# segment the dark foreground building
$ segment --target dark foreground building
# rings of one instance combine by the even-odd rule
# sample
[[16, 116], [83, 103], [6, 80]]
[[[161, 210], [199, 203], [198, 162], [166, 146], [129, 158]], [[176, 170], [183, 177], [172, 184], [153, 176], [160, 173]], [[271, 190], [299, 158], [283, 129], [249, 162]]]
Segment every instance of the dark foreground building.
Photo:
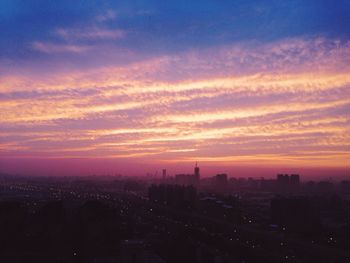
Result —
[[320, 230], [320, 219], [318, 211], [308, 198], [298, 197], [278, 197], [271, 200], [271, 217], [272, 223], [277, 224], [280, 228], [294, 231], [303, 233], [308, 232], [316, 232]]

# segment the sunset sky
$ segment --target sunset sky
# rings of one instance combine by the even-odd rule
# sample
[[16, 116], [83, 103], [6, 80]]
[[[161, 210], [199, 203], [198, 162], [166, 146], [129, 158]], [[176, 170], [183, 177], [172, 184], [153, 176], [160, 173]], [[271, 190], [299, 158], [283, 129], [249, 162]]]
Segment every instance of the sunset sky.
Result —
[[27, 174], [86, 174], [121, 173], [127, 175], [142, 175], [165, 168], [171, 172], [191, 172], [195, 162], [199, 162], [204, 175], [217, 172], [229, 172], [229, 176], [273, 174], [277, 171], [298, 172], [310, 175], [321, 173], [331, 176], [350, 173], [350, 1], [297, 0], [293, 1], [98, 1], [0, 0], [0, 172]]

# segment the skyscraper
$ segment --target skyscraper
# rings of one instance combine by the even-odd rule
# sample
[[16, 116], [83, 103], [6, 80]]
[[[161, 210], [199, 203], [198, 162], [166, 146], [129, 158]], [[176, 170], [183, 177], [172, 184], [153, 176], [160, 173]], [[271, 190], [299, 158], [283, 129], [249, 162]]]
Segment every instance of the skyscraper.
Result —
[[277, 186], [279, 191], [283, 191], [288, 190], [290, 182], [290, 179], [288, 174], [278, 174], [277, 177]]
[[200, 178], [200, 170], [197, 164], [197, 161], [194, 169], [194, 173], [196, 180], [198, 180], [199, 182]]
[[300, 184], [300, 178], [299, 174], [291, 174], [290, 179], [290, 185], [291, 189], [295, 191], [296, 190], [299, 188]]

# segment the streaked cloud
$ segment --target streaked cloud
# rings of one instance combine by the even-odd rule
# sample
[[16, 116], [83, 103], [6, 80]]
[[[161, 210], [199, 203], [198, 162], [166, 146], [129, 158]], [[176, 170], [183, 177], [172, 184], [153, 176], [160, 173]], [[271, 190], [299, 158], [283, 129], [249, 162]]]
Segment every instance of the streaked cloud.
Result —
[[102, 28], [95, 26], [91, 26], [93, 27], [81, 28], [70, 29], [64, 28], [60, 28], [55, 31], [55, 34], [64, 39], [68, 41], [76, 40], [93, 39], [101, 39], [99, 40], [108, 39], [119, 39], [124, 37], [126, 33], [122, 30], [118, 29], [112, 29]]
[[[98, 43], [82, 44], [81, 40], [116, 40], [125, 37], [124, 31], [95, 27], [89, 28], [57, 29], [56, 34], [66, 42], [35, 41], [31, 47], [46, 54], [79, 53], [89, 60], [91, 55], [108, 54], [101, 59], [111, 62], [87, 68], [38, 73], [22, 74], [13, 73], [0, 76], [0, 126], [0, 153], [7, 158], [93, 158], [136, 159], [146, 162], [168, 164], [176, 162], [187, 163], [197, 160], [212, 165], [229, 165], [236, 163], [251, 165], [304, 167], [308, 166], [350, 168], [346, 161], [350, 154], [350, 41], [321, 37], [287, 38], [266, 43], [253, 41], [187, 50], [174, 54], [161, 54], [116, 64], [112, 53], [124, 53], [120, 47]], [[139, 57], [138, 52], [125, 48], [128, 57]], [[99, 22], [116, 18], [112, 14]], [[108, 46], [108, 53], [98, 53]]]
[[117, 16], [117, 12], [113, 10], [109, 9], [107, 10], [103, 13], [100, 14], [96, 16], [96, 20], [100, 22], [104, 22], [106, 21], [115, 19]]
[[88, 46], [75, 45], [65, 44], [58, 44], [47, 42], [41, 42], [37, 41], [32, 43], [32, 48], [38, 51], [46, 53], [67, 53], [65, 52], [72, 53], [80, 53], [88, 51], [91, 48]]

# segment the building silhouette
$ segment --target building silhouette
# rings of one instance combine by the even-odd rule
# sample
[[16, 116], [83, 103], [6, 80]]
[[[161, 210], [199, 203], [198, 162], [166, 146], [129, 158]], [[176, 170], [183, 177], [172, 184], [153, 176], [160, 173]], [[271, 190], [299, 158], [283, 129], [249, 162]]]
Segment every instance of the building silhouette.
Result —
[[300, 178], [299, 174], [291, 174], [290, 177], [290, 184], [291, 190], [298, 190], [300, 186]]
[[283, 192], [287, 191], [291, 191], [293, 192], [298, 190], [300, 186], [300, 178], [299, 174], [290, 174], [292, 175], [284, 174], [277, 174], [277, 190]]
[[184, 186], [193, 186], [197, 187], [199, 186], [200, 178], [200, 170], [196, 162], [196, 165], [194, 169], [194, 174], [179, 174], [175, 175], [175, 180], [176, 184]]
[[281, 228], [297, 232], [303, 232], [301, 233], [317, 231], [320, 226], [320, 220], [319, 215], [315, 207], [310, 200], [306, 197], [276, 197], [271, 200], [271, 218], [272, 222], [276, 224]]
[[228, 182], [228, 178], [227, 174], [223, 173], [224, 174], [218, 174], [212, 179], [214, 179], [213, 186], [214, 186], [216, 191], [222, 193], [226, 191], [227, 190]]
[[197, 161], [194, 169], [194, 174], [196, 178], [196, 180], [198, 180], [199, 182], [200, 178], [200, 170], [197, 164]]

